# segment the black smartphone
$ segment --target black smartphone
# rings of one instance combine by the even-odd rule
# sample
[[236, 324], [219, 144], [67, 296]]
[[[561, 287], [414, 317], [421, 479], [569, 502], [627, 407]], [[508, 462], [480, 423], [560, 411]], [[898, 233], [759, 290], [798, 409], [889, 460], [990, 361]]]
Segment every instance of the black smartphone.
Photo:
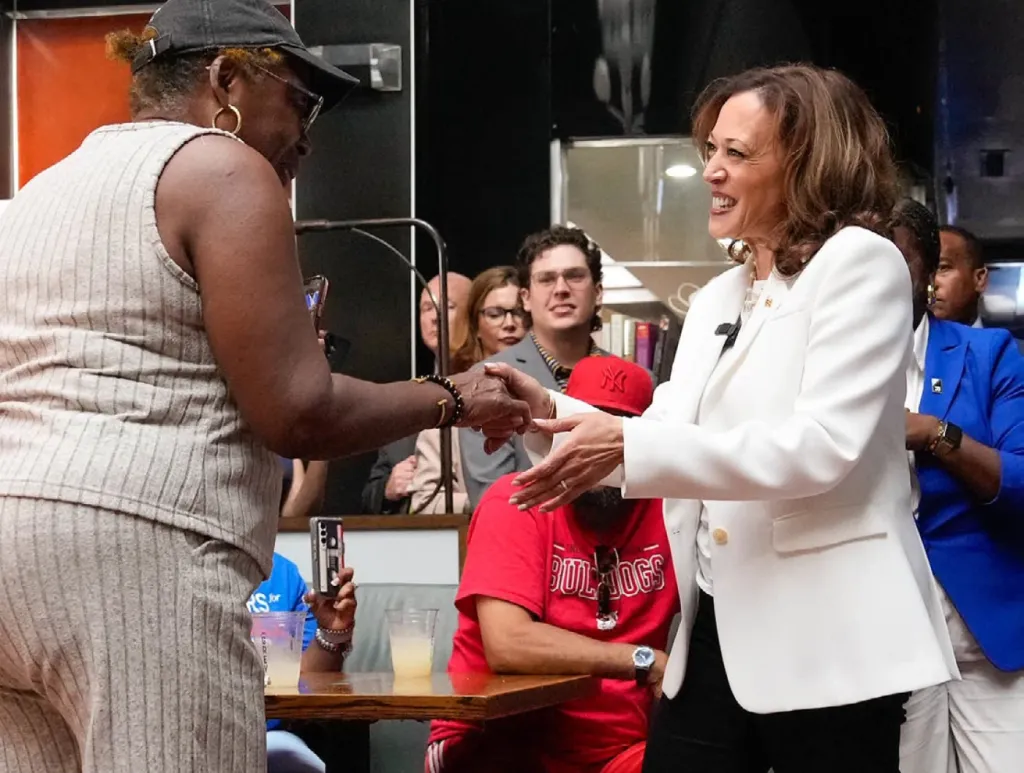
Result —
[[310, 314], [315, 329], [319, 331], [329, 287], [328, 279], [320, 274], [306, 279], [304, 288], [306, 307]]
[[339, 586], [331, 584], [345, 565], [345, 557], [343, 519], [339, 517], [311, 517], [310, 522], [311, 554], [312, 560], [313, 586], [318, 593], [326, 597], [333, 597], [338, 594]]

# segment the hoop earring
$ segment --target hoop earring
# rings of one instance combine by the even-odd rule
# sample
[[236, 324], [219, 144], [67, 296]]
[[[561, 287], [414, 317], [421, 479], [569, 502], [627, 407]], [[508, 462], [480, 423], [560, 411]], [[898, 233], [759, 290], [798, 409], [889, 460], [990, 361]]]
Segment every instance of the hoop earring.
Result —
[[935, 304], [936, 300], [936, 294], [934, 285], [930, 282], [927, 287], [927, 298], [926, 303], [928, 308], [931, 308]]
[[242, 126], [242, 116], [238, 108], [233, 105], [229, 104], [225, 107], [221, 107], [214, 115], [212, 121], [212, 128], [219, 129], [217, 125], [218, 118], [225, 112], [230, 111], [234, 116], [236, 123], [234, 129], [228, 132], [236, 137]]

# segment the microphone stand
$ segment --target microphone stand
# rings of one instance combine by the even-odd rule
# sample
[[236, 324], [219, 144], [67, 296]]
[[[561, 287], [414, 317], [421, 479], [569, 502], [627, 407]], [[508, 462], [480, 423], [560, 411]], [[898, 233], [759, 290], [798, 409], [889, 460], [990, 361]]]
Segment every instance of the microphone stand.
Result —
[[[436, 228], [426, 221], [416, 218], [403, 218], [392, 218], [340, 220], [301, 220], [295, 222], [295, 234], [300, 235], [317, 232], [342, 231], [354, 232], [386, 246], [409, 266], [422, 286], [427, 289], [426, 283], [411, 261], [389, 243], [370, 233], [365, 229], [379, 229], [401, 227], [411, 227], [424, 232], [433, 240], [438, 257], [439, 299], [434, 305], [437, 310], [439, 337], [437, 360], [438, 375], [445, 377], [449, 376], [450, 360], [447, 280], [448, 274], [448, 259], [446, 245]], [[454, 512], [451, 427], [440, 430], [441, 475], [444, 492], [445, 512], [450, 513]]]

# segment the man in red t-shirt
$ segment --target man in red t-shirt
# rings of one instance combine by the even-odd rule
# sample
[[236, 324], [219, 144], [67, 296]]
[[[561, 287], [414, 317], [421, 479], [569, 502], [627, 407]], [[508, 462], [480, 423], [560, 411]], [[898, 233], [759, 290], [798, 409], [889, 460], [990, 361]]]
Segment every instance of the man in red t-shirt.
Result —
[[[449, 721], [433, 721], [425, 768], [428, 773], [492, 773], [505, 770], [556, 773], [640, 773], [650, 708], [663, 674], [669, 629], [679, 604], [660, 500], [623, 501], [619, 489], [601, 488], [585, 493], [571, 505], [547, 514], [533, 510], [522, 512], [508, 502], [515, 489], [511, 474], [496, 481], [482, 498], [469, 530], [467, 555], [456, 603], [460, 615], [448, 671], [542, 674], [587, 674], [602, 677], [598, 694], [543, 711], [481, 725]], [[639, 415], [650, 405], [653, 390], [650, 376], [643, 368], [615, 357], [588, 357], [574, 367], [566, 393], [607, 411], [625, 415]]]

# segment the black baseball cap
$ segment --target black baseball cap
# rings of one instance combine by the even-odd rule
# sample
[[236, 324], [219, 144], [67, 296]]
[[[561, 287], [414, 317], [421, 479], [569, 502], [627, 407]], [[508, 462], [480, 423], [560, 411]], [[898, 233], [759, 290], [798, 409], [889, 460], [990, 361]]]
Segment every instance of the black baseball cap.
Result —
[[310, 77], [309, 88], [324, 99], [324, 110], [334, 107], [358, 84], [358, 80], [311, 53], [303, 43], [287, 18], [267, 0], [167, 0], [152, 16], [147, 26], [153, 28], [157, 33], [133, 60], [131, 69], [134, 74], [151, 62], [163, 56], [196, 53], [227, 48], [275, 48], [309, 66]]

